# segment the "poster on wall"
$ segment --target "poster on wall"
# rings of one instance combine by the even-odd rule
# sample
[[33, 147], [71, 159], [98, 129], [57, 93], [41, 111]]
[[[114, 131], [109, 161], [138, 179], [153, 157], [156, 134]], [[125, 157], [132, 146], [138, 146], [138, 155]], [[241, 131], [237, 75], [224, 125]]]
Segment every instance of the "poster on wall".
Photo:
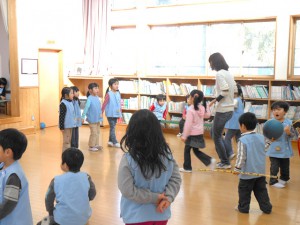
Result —
[[20, 87], [36, 87], [39, 85], [38, 74], [38, 59], [24, 58], [22, 58], [21, 61], [21, 73], [19, 77], [19, 83]]

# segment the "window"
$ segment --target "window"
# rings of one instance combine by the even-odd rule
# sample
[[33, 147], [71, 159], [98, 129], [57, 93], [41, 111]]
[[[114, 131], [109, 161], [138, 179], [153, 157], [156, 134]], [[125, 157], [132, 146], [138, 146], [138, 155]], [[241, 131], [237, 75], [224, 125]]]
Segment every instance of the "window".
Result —
[[148, 46], [147, 74], [170, 75], [194, 75], [205, 74], [206, 54], [205, 52], [206, 26], [200, 25], [191, 25], [189, 26], [181, 26], [159, 27], [152, 27], [150, 32], [151, 40]]
[[[148, 6], [158, 6], [175, 5], [184, 5], [188, 4], [203, 3], [211, 3], [211, 0], [146, 0]], [[219, 2], [217, 1], [223, 2], [226, 0], [215, 0], [212, 2]], [[229, 1], [231, 0], [227, 0]]]
[[128, 9], [135, 8], [136, 6], [136, 0], [113, 0], [112, 3], [113, 3], [112, 5], [112, 9]]
[[294, 63], [293, 74], [296, 76], [300, 76], [300, 18], [299, 18], [296, 20], [295, 27], [296, 25], [295, 30], [296, 30], [295, 35], [295, 41], [294, 58]]
[[110, 44], [111, 54], [110, 61], [109, 65], [111, 65], [109, 69], [111, 74], [132, 75], [136, 73], [137, 63], [137, 47], [136, 28], [116, 28], [112, 30]]
[[274, 21], [266, 22], [230, 23], [199, 25], [169, 26], [162, 26], [152, 27], [150, 32], [151, 36], [148, 52], [148, 68], [146, 69], [148, 74], [173, 75], [206, 75], [210, 69], [207, 61], [210, 54], [217, 52], [223, 54], [229, 66], [232, 73], [236, 75], [274, 75], [275, 49], [275, 29], [276, 25]]

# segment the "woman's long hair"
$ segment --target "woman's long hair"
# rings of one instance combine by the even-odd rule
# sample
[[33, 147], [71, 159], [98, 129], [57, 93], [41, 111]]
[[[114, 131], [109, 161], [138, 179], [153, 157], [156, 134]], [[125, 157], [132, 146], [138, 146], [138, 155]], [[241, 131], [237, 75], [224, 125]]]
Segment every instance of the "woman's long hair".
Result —
[[147, 109], [141, 109], [133, 114], [127, 127], [126, 133], [123, 137], [120, 142], [122, 151], [128, 152], [131, 156], [138, 164], [145, 179], [150, 179], [154, 174], [158, 179], [163, 171], [166, 171], [166, 167], [163, 162], [164, 159], [172, 160], [171, 155], [172, 154], [167, 143], [166, 142], [162, 132], [161, 126], [155, 115]]
[[224, 70], [228, 71], [229, 67], [224, 58], [223, 55], [217, 52], [218, 53], [214, 53], [210, 56], [208, 62], [209, 60], [210, 65], [212, 70], [218, 71], [223, 69]]

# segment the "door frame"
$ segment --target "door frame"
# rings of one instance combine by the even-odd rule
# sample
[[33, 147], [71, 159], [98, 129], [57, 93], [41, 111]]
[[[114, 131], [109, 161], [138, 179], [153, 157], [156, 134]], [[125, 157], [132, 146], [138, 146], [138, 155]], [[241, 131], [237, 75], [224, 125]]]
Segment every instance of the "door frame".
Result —
[[[64, 85], [63, 78], [63, 53], [62, 49], [50, 48], [39, 48], [38, 51], [38, 53], [43, 52], [54, 53], [58, 53], [58, 61], [59, 65], [58, 66], [59, 70], [58, 72], [59, 86], [57, 92], [58, 90], [58, 96], [62, 95], [61, 94], [61, 91]], [[41, 115], [39, 115], [39, 125], [41, 121], [40, 119]], [[39, 105], [40, 103], [40, 93], [39, 95]], [[40, 92], [40, 86], [39, 87], [39, 94]], [[40, 82], [40, 77], [39, 80]], [[40, 85], [40, 83], [38, 84]]]

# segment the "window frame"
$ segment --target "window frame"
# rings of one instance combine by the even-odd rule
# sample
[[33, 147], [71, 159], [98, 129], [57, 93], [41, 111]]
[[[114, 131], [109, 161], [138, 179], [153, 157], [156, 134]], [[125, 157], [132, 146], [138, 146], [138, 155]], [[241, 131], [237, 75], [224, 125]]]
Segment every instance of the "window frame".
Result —
[[[296, 24], [298, 20], [300, 23], [300, 15], [294, 15], [290, 17], [290, 30], [289, 34], [290, 34], [289, 38], [289, 42], [288, 59], [288, 72], [287, 77], [294, 80], [300, 80], [300, 73], [299, 75], [295, 75], [294, 72], [295, 60], [295, 56], [296, 38]], [[300, 35], [300, 31], [299, 34], [297, 35]]]

